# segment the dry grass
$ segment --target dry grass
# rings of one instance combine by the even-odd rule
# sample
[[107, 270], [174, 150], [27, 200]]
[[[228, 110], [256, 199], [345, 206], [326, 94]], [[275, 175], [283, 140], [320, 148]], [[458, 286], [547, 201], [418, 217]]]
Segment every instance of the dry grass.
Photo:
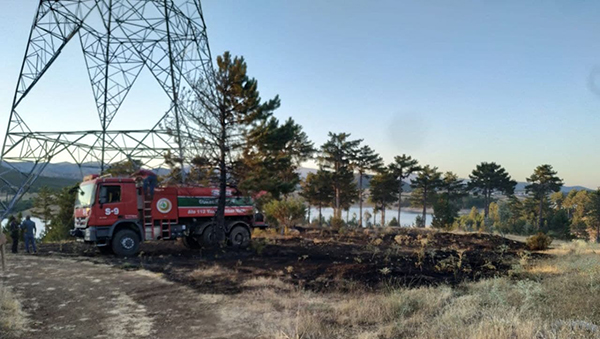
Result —
[[394, 289], [383, 292], [328, 293], [324, 294], [303, 291], [272, 280], [258, 279], [247, 284], [261, 288], [252, 292], [251, 299], [257, 301], [245, 306], [256, 318], [264, 338], [450, 338], [600, 338], [600, 257], [594, 253], [599, 248], [596, 244], [573, 243], [559, 246], [552, 251], [559, 254], [554, 258], [531, 262], [523, 261], [515, 266], [515, 273], [510, 277], [502, 277], [464, 284], [455, 288], [444, 286], [409, 289]]
[[231, 277], [235, 277], [235, 272], [231, 270], [217, 265], [212, 266], [207, 268], [197, 269], [190, 273], [190, 276], [201, 281], [206, 280], [210, 280], [215, 278], [224, 276]]
[[[0, 334], [6, 333], [7, 337], [18, 336], [25, 328], [26, 320], [26, 316], [22, 309], [21, 304], [12, 291], [8, 287], [0, 286]], [[4, 337], [1, 334], [0, 337]]]

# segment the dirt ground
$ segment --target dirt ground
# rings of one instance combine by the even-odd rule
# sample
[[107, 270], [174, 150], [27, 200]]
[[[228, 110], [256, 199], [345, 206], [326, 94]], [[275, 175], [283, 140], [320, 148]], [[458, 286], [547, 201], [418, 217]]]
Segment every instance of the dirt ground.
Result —
[[23, 338], [188, 338], [191, 330], [200, 338], [256, 338], [259, 333], [249, 314], [240, 313], [232, 319], [224, 313], [223, 306], [230, 300], [241, 300], [255, 288], [251, 282], [261, 278], [274, 278], [303, 289], [319, 293], [359, 289], [372, 290], [401, 286], [414, 287], [424, 285], [451, 284], [506, 274], [516, 260], [527, 253], [523, 243], [488, 234], [459, 234], [402, 229], [387, 233], [348, 232], [342, 235], [321, 231], [307, 231], [293, 237], [257, 236], [249, 249], [216, 249], [188, 250], [177, 242], [155, 242], [143, 244], [141, 255], [131, 258], [120, 258], [100, 254], [96, 249], [81, 243], [41, 244], [37, 255], [9, 255], [8, 260], [9, 271], [2, 276], [2, 282], [16, 290], [29, 317], [31, 330]]
[[[249, 249], [218, 249], [188, 250], [178, 242], [155, 242], [142, 244], [142, 253], [134, 258], [119, 258], [101, 255], [92, 247], [76, 242], [61, 244], [42, 244], [39, 255], [87, 257], [89, 261], [106, 264], [130, 270], [143, 269], [162, 274], [171, 281], [185, 284], [203, 292], [234, 294], [243, 292], [243, 282], [253, 277], [276, 277], [304, 288], [319, 291], [359, 286], [371, 289], [375, 289], [392, 285], [411, 286], [438, 284], [456, 284], [466, 280], [474, 280], [503, 274], [511, 268], [512, 262], [524, 253], [525, 247], [523, 243], [487, 234], [458, 234], [410, 229], [402, 229], [384, 233], [349, 232], [343, 235], [314, 231], [304, 232], [297, 236], [285, 237], [258, 235]], [[199, 269], [211, 268], [215, 265], [230, 270], [230, 274], [211, 281], [199, 281], [189, 274]]]

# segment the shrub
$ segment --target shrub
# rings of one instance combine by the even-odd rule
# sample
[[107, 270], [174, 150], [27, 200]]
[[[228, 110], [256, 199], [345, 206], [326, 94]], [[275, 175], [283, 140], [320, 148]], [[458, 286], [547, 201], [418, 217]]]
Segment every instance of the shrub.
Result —
[[338, 230], [346, 225], [343, 219], [342, 218], [332, 217], [330, 220], [330, 225], [332, 229], [337, 230]]
[[299, 199], [290, 199], [286, 200], [272, 200], [264, 205], [264, 211], [270, 223], [276, 224], [282, 228], [283, 234], [289, 228], [304, 222], [306, 212], [306, 208], [303, 201]]
[[400, 226], [400, 225], [397, 219], [395, 217], [389, 222], [389, 226]]
[[415, 219], [415, 227], [417, 227], [421, 228], [425, 227], [425, 220], [420, 216], [422, 215], [417, 215]]
[[531, 250], [546, 250], [552, 242], [552, 238], [547, 235], [543, 233], [539, 232], [539, 233], [528, 238], [527, 237], [526, 243], [527, 247]]

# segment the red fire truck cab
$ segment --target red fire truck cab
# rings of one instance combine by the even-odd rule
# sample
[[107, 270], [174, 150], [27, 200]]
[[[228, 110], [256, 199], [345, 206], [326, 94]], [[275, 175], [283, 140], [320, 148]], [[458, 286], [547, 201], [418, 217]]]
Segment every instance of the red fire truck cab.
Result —
[[[183, 237], [183, 243], [189, 248], [199, 248], [204, 244], [212, 243], [213, 231], [213, 218], [216, 211], [219, 192], [218, 188], [190, 187], [157, 187], [152, 200], [146, 199], [139, 184], [132, 178], [99, 177], [95, 175], [86, 177], [79, 186], [74, 213], [74, 228], [71, 234], [95, 245], [103, 252], [114, 251], [117, 255], [128, 256], [136, 254], [142, 241], [155, 240], [171, 240]], [[230, 245], [243, 247], [249, 245], [252, 227], [266, 227], [262, 214], [256, 214], [252, 198], [238, 195], [234, 190], [228, 188], [225, 215], [226, 222], [225, 231]]]

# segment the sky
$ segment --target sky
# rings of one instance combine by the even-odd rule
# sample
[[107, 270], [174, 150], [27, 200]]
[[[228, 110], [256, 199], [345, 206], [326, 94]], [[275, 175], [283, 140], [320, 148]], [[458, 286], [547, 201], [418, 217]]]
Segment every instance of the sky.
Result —
[[[395, 155], [407, 154], [442, 171], [452, 171], [465, 179], [478, 163], [494, 161], [505, 167], [515, 180], [524, 181], [539, 164], [550, 163], [567, 185], [600, 186], [600, 157], [597, 152], [600, 141], [600, 19], [600, 2], [590, 0], [560, 1], [465, 1], [331, 0], [327, 1], [207, 0], [202, 3], [213, 58], [227, 50], [247, 60], [249, 75], [257, 79], [262, 98], [267, 99], [279, 94], [283, 105], [275, 114], [281, 121], [291, 117], [302, 126], [317, 147], [326, 142], [328, 132], [345, 132], [371, 146], [389, 163]], [[83, 57], [77, 40], [73, 40], [23, 103], [18, 112], [33, 130], [68, 130], [97, 128], [99, 124]], [[4, 131], [37, 0], [3, 0], [3, 9], [0, 13], [0, 131]], [[147, 127], [169, 107], [167, 99], [150, 75], [143, 72], [113, 123], [114, 128]]]

